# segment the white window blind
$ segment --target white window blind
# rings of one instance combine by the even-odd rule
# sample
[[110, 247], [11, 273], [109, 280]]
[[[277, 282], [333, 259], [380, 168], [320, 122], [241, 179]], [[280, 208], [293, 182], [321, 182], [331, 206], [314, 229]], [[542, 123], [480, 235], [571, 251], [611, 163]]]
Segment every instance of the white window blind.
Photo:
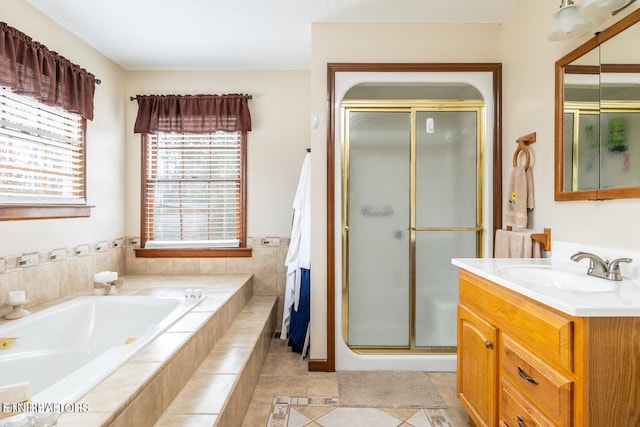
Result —
[[85, 177], [84, 121], [79, 115], [39, 103], [27, 97], [15, 94], [5, 89], [0, 89], [0, 204], [85, 204]]
[[146, 135], [145, 196], [144, 200], [146, 248], [161, 247], [238, 247], [239, 241], [242, 201], [241, 197], [242, 151], [242, 132], [216, 132], [205, 134], [158, 133]]

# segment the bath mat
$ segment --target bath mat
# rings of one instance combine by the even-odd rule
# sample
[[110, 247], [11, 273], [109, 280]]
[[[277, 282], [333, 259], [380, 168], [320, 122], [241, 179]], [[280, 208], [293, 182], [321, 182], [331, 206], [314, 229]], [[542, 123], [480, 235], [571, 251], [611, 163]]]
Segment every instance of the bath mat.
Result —
[[446, 407], [439, 394], [425, 372], [401, 371], [337, 371], [340, 406], [357, 407], [438, 408]]

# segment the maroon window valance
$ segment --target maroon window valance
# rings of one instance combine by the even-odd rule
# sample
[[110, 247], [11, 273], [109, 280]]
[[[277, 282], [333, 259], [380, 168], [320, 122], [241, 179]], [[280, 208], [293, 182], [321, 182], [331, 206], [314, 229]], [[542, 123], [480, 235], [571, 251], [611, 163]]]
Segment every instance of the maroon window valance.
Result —
[[234, 94], [226, 95], [140, 95], [136, 97], [139, 108], [134, 128], [134, 133], [176, 132], [185, 133], [205, 133], [219, 131], [251, 131], [251, 119], [248, 104], [249, 95]]
[[31, 97], [47, 105], [60, 107], [70, 112], [74, 112], [89, 120], [93, 119], [93, 104], [96, 80], [95, 76], [39, 43], [34, 41], [30, 37], [5, 23], [0, 21], [0, 85], [9, 89], [16, 93]]

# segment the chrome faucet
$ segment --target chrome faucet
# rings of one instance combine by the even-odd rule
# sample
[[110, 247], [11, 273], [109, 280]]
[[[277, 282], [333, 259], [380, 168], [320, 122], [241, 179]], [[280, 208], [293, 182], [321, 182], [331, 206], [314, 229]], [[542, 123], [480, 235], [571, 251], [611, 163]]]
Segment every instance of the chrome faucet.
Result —
[[623, 262], [632, 263], [632, 258], [619, 258], [609, 262], [594, 254], [587, 252], [581, 252], [576, 253], [569, 258], [573, 261], [577, 262], [583, 259], [588, 258], [590, 261], [590, 265], [587, 274], [596, 277], [614, 281], [621, 281], [622, 277], [620, 271], [619, 263]]

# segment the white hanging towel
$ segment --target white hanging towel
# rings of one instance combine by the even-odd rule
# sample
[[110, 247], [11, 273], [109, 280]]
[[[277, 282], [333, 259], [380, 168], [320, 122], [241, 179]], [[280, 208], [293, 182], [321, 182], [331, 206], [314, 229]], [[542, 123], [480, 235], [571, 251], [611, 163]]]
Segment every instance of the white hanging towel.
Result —
[[291, 239], [285, 263], [287, 270], [281, 332], [281, 339], [287, 339], [292, 307], [297, 310], [300, 294], [300, 268], [310, 269], [311, 253], [310, 236], [311, 232], [310, 185], [310, 152], [308, 152], [304, 160], [293, 205], [294, 212]]
[[541, 253], [540, 242], [533, 240], [530, 232], [524, 232], [510, 231], [501, 229], [496, 231], [495, 240], [495, 258], [541, 258]]

